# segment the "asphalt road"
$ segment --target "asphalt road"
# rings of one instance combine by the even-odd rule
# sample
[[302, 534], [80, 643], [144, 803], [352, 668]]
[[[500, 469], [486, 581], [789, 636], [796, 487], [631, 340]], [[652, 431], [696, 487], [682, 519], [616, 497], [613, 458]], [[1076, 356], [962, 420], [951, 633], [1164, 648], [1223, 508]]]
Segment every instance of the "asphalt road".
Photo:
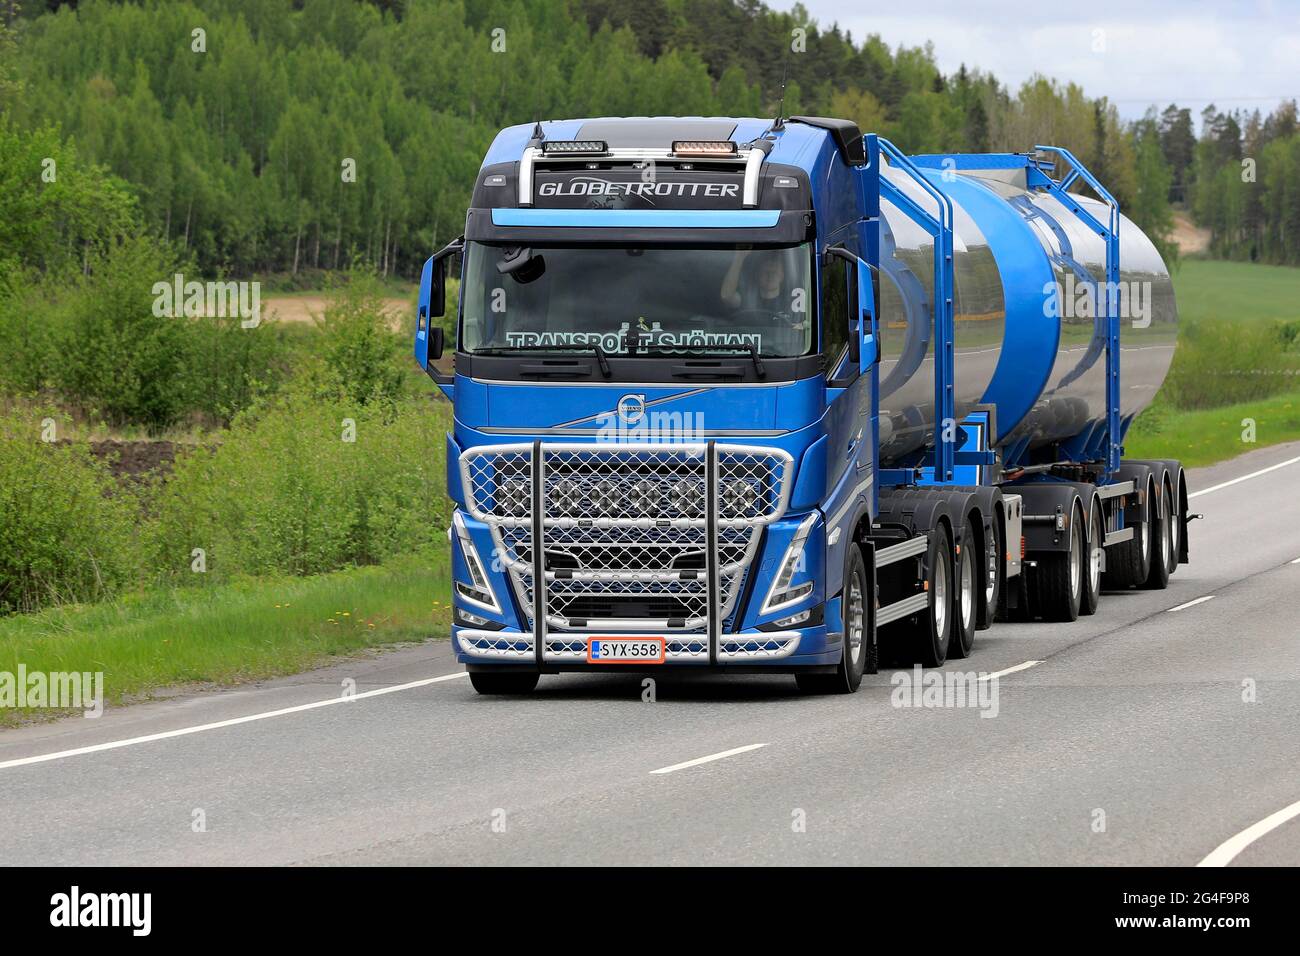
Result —
[[[989, 674], [1040, 661], [996, 679], [997, 707], [892, 707], [892, 671], [870, 677], [853, 697], [807, 698], [784, 676], [659, 680], [656, 702], [644, 702], [639, 678], [615, 675], [546, 677], [531, 699], [476, 697], [442, 640], [246, 689], [188, 696], [0, 734], [0, 861], [11, 864], [651, 863], [656, 864], [1198, 864], [1232, 838], [1300, 800], [1300, 467], [1299, 460], [1193, 499], [1192, 556], [1163, 592], [1107, 593], [1097, 615], [1068, 625], [1001, 623], [978, 635], [975, 655], [943, 670]], [[1300, 864], [1300, 806], [1217, 853], [1234, 864]], [[1266, 449], [1189, 476], [1192, 493], [1300, 457], [1300, 444]], [[347, 678], [357, 681], [358, 699], [338, 703]], [[678, 769], [677, 765], [733, 750], [741, 752]]]

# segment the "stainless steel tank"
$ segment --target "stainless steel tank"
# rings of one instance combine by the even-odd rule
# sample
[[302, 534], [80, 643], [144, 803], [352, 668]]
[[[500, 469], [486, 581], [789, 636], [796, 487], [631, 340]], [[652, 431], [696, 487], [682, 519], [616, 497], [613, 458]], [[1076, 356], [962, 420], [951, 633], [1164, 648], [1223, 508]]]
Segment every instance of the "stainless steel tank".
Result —
[[[1105, 279], [1105, 242], [1047, 191], [1027, 189], [1022, 170], [922, 171], [932, 185], [946, 193], [954, 204], [954, 291], [955, 396], [958, 421], [978, 404], [995, 406], [999, 447], [1034, 448], [1095, 433], [1105, 425], [1105, 325], [1089, 309]], [[934, 438], [933, 243], [931, 237], [888, 199], [882, 199], [881, 252], [881, 461], [887, 466], [911, 461]], [[1153, 399], [1170, 366], [1176, 335], [1176, 306], [1168, 271], [1151, 241], [1127, 217], [1121, 217], [1120, 248], [1121, 358], [1121, 413], [1124, 426]], [[921, 206], [933, 210], [934, 202], [909, 176], [886, 165], [881, 174]], [[1108, 219], [1105, 204], [1074, 196], [1102, 224]]]

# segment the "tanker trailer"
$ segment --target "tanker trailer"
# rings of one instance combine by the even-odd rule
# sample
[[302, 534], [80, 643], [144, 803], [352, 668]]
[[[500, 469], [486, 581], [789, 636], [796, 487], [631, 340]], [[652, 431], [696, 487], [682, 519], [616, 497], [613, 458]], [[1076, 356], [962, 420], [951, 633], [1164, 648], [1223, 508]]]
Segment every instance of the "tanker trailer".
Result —
[[[1152, 401], [1172, 362], [1177, 330], [1176, 304], [1168, 270], [1150, 239], [1120, 211], [1113, 198], [1068, 151], [1041, 147], [1033, 154], [891, 156], [888, 145], [882, 150], [879, 287], [881, 527], [908, 541], [918, 534], [958, 536], [986, 554], [952, 561], [956, 585], [947, 585], [938, 555], [922, 573], [939, 572], [938, 590], [957, 590], [953, 621], [909, 617], [904, 628], [924, 661], [941, 661], [944, 627], [951, 628], [950, 651], [962, 652], [977, 629], [998, 616], [1067, 620], [1096, 612], [1103, 588], [1163, 587], [1179, 563], [1187, 561], [1185, 473], [1178, 462], [1123, 460], [1122, 437], [1135, 417]], [[900, 574], [886, 569], [884, 590], [918, 602], [910, 569]], [[951, 440], [951, 465], [935, 474], [946, 433]], [[975, 572], [984, 592], [967, 597], [963, 576]], [[1080, 180], [1093, 188], [1096, 199], [1069, 191]], [[1067, 171], [1059, 181], [1050, 177], [1058, 159]]]

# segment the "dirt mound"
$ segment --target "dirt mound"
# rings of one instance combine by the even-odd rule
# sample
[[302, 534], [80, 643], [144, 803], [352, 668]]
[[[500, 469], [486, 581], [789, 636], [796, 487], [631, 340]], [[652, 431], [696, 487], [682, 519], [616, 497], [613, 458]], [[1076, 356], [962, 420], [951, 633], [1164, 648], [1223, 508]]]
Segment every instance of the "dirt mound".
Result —
[[1182, 255], [1187, 255], [1203, 253], [1208, 250], [1211, 236], [1210, 230], [1195, 225], [1187, 214], [1182, 212], [1174, 212], [1174, 219], [1173, 240]]
[[170, 474], [179, 445], [170, 441], [137, 440], [133, 441], [110, 439], [89, 442], [92, 455], [108, 466], [110, 473], [117, 479], [138, 482], [146, 478]]

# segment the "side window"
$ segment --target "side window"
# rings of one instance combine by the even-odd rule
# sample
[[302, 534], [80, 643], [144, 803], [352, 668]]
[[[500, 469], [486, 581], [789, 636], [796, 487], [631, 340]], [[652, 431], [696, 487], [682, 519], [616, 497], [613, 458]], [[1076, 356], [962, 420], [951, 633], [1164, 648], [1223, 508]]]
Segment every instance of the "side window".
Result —
[[445, 263], [444, 298], [444, 313], [442, 317], [433, 321], [442, 325], [446, 336], [446, 349], [453, 352], [458, 343], [459, 296], [463, 266], [463, 253], [453, 253], [448, 256]]
[[823, 368], [827, 378], [835, 378], [850, 371], [846, 367], [848, 356], [849, 317], [854, 313], [856, 295], [856, 273], [850, 261], [838, 256], [832, 256], [823, 265], [821, 272], [821, 323]]

